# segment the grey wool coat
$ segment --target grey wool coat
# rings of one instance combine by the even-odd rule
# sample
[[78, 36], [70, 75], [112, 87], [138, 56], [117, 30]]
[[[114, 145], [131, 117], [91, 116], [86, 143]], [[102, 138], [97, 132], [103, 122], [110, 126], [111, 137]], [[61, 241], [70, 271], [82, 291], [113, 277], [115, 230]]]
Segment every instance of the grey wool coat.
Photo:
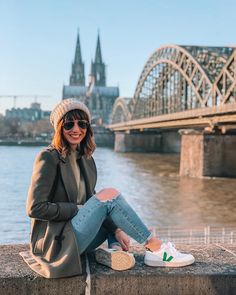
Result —
[[[72, 225], [70, 221], [78, 212], [77, 202], [77, 187], [75, 178], [68, 158], [63, 158], [53, 147], [48, 147], [37, 155], [34, 165], [32, 177], [27, 200], [27, 213], [31, 218], [30, 251], [20, 252], [20, 254], [33, 271], [46, 278], [55, 278], [68, 277], [81, 274], [82, 272], [79, 247]], [[88, 160], [84, 156], [80, 157], [78, 152], [77, 160], [80, 170], [84, 177], [86, 188], [86, 196], [88, 200], [95, 192], [95, 188], [97, 177], [97, 172], [95, 163], [92, 157]], [[116, 227], [112, 220], [107, 218], [103, 225], [109, 232], [114, 232]]]

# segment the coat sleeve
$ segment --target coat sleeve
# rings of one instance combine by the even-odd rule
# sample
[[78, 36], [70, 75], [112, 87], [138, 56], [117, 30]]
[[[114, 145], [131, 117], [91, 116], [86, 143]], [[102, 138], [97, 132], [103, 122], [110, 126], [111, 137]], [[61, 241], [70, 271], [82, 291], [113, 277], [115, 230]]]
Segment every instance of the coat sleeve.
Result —
[[40, 152], [36, 158], [33, 169], [32, 177], [31, 182], [28, 193], [27, 203], [26, 210], [29, 217], [42, 220], [55, 221], [66, 221], [70, 219], [75, 216], [78, 211], [76, 204], [68, 202], [58, 202], [54, 203], [50, 201], [50, 196], [56, 176], [57, 170], [57, 164], [56, 160], [53, 156], [50, 151], [44, 151]]

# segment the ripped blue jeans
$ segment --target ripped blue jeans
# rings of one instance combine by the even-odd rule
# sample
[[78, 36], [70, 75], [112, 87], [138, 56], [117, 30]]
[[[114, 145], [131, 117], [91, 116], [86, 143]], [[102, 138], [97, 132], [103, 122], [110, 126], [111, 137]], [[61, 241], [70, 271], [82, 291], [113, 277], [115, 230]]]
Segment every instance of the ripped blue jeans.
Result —
[[109, 244], [117, 243], [114, 234], [109, 233], [102, 225], [107, 217], [111, 217], [111, 218], [118, 228], [122, 229], [125, 233], [141, 244], [143, 244], [148, 240], [151, 235], [151, 233], [135, 212], [126, 201], [120, 193], [118, 196], [110, 200], [105, 201], [101, 201], [94, 195], [89, 199], [72, 219], [71, 222], [76, 235], [80, 250], [80, 255], [84, 252], [88, 252], [96, 248], [100, 245], [107, 239]]

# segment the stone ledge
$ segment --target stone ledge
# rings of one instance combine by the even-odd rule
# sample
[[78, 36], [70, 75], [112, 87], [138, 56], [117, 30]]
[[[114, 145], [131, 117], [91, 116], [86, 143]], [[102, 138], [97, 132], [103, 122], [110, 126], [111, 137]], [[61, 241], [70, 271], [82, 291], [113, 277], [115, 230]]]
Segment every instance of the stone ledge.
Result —
[[[119, 294], [126, 295], [136, 295], [179, 294], [184, 295], [199, 294], [204, 295], [219, 294], [230, 295], [236, 294], [236, 245], [223, 245], [224, 249], [219, 245], [203, 245], [199, 246], [191, 245], [185, 246], [179, 244], [178, 248], [183, 251], [190, 252], [195, 256], [196, 262], [191, 266], [180, 268], [154, 268], [143, 265], [143, 251], [139, 248], [134, 248], [136, 260], [136, 264], [134, 268], [130, 270], [121, 272], [114, 271], [95, 262], [93, 255], [89, 255], [91, 278], [91, 295]], [[22, 295], [26, 294], [35, 295], [49, 295], [53, 294], [62, 295], [85, 294], [86, 278], [86, 272], [84, 275], [70, 278], [60, 279], [45, 279], [40, 277], [29, 269], [17, 252], [28, 249], [28, 245], [0, 245], [0, 295]]]
[[57, 279], [46, 279], [38, 275], [31, 270], [26, 264], [18, 253], [29, 249], [29, 245], [0, 245], [0, 295], [63, 295], [84, 294], [86, 283], [85, 284], [86, 277], [86, 273], [83, 275], [69, 278]]

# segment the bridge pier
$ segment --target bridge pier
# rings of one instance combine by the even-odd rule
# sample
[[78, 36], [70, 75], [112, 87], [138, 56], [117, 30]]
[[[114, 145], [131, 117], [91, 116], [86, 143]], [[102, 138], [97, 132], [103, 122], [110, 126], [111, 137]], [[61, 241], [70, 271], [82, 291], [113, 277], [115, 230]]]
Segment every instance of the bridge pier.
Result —
[[107, 129], [102, 126], [93, 126], [94, 136], [96, 145], [100, 147], [109, 147], [114, 148], [114, 133]]
[[181, 139], [181, 137], [178, 131], [168, 130], [163, 130], [161, 134], [162, 135], [161, 148], [161, 152], [164, 153], [180, 153]]
[[187, 176], [200, 178], [205, 176], [216, 177], [236, 177], [236, 157], [235, 153], [236, 145], [236, 134], [208, 134], [203, 132], [192, 130], [180, 130], [181, 138], [181, 146], [180, 169], [180, 176]]
[[115, 143], [114, 148], [116, 152], [160, 152], [161, 148], [161, 134], [159, 134], [155, 132], [137, 132], [133, 131], [131, 132], [115, 132]]
[[176, 131], [164, 131], [160, 132], [152, 131], [143, 131], [145, 132], [137, 131], [133, 131], [129, 132], [115, 132], [115, 152], [147, 152], [170, 153], [180, 153], [180, 134]]

